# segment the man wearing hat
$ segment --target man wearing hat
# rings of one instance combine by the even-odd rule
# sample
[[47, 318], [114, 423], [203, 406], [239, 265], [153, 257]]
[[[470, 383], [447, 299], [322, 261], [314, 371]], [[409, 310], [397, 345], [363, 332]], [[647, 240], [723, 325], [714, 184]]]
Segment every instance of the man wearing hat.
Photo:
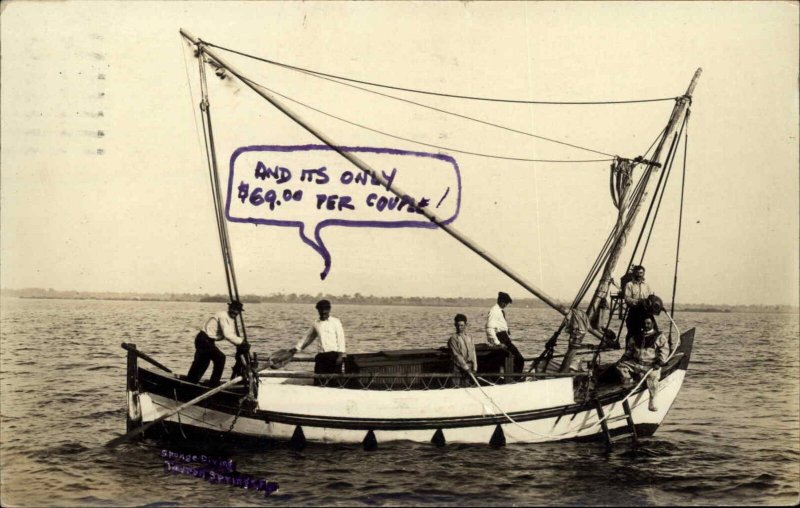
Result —
[[243, 310], [243, 306], [239, 301], [228, 303], [228, 311], [219, 311], [210, 318], [206, 322], [195, 338], [195, 356], [187, 377], [190, 382], [198, 383], [207, 369], [210, 362], [213, 362], [213, 369], [210, 381], [211, 386], [219, 385], [225, 362], [225, 356], [214, 343], [224, 339], [237, 346], [243, 344], [244, 338], [237, 336], [235, 319]]
[[331, 302], [327, 300], [320, 300], [315, 306], [319, 315], [308, 332], [290, 352], [293, 354], [303, 350], [319, 338], [318, 347], [319, 352], [315, 366], [315, 373], [334, 373], [341, 369], [341, 357], [346, 351], [346, 341], [341, 321], [337, 318], [330, 315], [331, 311]]
[[507, 305], [513, 303], [511, 298], [506, 292], [498, 292], [497, 304], [492, 307], [489, 312], [486, 325], [486, 333], [489, 344], [495, 346], [503, 346], [511, 353], [514, 358], [514, 372], [522, 372], [524, 365], [524, 359], [522, 355], [513, 343], [511, 342], [509, 328], [506, 319], [504, 310]]

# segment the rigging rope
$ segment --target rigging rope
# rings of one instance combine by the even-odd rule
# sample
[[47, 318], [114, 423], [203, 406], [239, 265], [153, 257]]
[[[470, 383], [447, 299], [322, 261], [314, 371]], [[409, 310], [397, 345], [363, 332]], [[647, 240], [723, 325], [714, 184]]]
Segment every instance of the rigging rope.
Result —
[[340, 80], [383, 88], [435, 96], [472, 100], [494, 102], [524, 104], [555, 105], [602, 105], [656, 102], [665, 101], [674, 101], [679, 97], [615, 101], [608, 100], [600, 101], [546, 101], [492, 98], [443, 93], [395, 86], [355, 79], [291, 65], [260, 57], [214, 44], [206, 41], [206, 45], [255, 60], [293, 70]]
[[678, 147], [679, 147], [684, 128], [686, 127], [688, 120], [688, 115], [685, 116], [676, 140], [675, 150], [672, 152], [670, 160], [665, 172], [664, 183], [661, 190], [655, 210], [645, 246], [644, 246], [640, 260], [640, 265], [643, 260], [648, 247], [660, 208], [666, 189], [671, 172], [676, 156]]
[[205, 74], [205, 69], [202, 54], [198, 57], [201, 89], [201, 100], [200, 105], [205, 149], [212, 194], [212, 200], [214, 204], [215, 218], [224, 265], [226, 279], [226, 283], [229, 295], [233, 299], [233, 290], [230, 281], [230, 275], [225, 246], [225, 241], [220, 216], [220, 202], [218, 198], [218, 184], [213, 166], [213, 155], [209, 143], [210, 133], [210, 129], [207, 125], [207, 119], [206, 112], [208, 107], [207, 92], [207, 84]]
[[193, 101], [195, 96], [189, 73], [189, 62], [186, 54], [187, 44], [180, 43], [183, 57], [187, 83], [190, 93], [188, 98], [190, 103], [190, 108], [193, 113], [196, 133], [197, 137], [198, 149], [203, 149], [200, 139], [201, 134], [200, 131], [200, 127]]
[[[639, 264], [642, 264], [650, 241], [660, 206], [664, 193], [665, 187], [668, 181], [677, 147], [680, 139], [680, 133], [675, 133], [669, 149], [663, 170], [659, 176], [654, 192], [654, 196], [649, 205], [644, 221], [642, 230], [634, 251], [638, 250], [639, 242], [643, 235], [645, 230], [647, 230], [647, 234], [642, 252], [640, 256]], [[649, 220], [652, 212], [652, 221]]]
[[615, 155], [604, 152], [538, 135], [480, 119], [425, 104], [380, 92], [357, 86], [352, 84], [305, 71], [300, 71], [306, 74], [314, 77], [360, 90], [366, 92], [431, 110], [464, 119], [472, 121], [504, 130], [547, 141], [606, 156], [613, 157]]
[[[657, 205], [655, 197], [651, 202], [646, 215], [644, 223], [646, 225], [655, 204], [655, 209], [644, 246], [641, 254], [639, 264], [643, 263], [644, 258], [654, 227], [669, 176], [674, 162], [681, 136], [688, 118], [685, 115], [679, 131], [674, 137], [669, 150], [665, 164], [664, 170], [658, 180], [655, 191], [659, 198]], [[645, 229], [644, 227], [641, 232], [631, 259], [631, 263], [636, 252]]]
[[[686, 118], [687, 118], [685, 139], [684, 144], [683, 167], [683, 171], [681, 189], [681, 197], [679, 211], [679, 217], [678, 232], [676, 252], [674, 277], [672, 297], [670, 309], [670, 315], [674, 312], [675, 297], [676, 293], [680, 246], [681, 239], [684, 196], [686, 172], [686, 165], [688, 149], [688, 119], [692, 110], [687, 109]], [[670, 329], [670, 341], [672, 336], [672, 332]]]
[[504, 160], [531, 162], [554, 163], [583, 163], [606, 162], [614, 160], [613, 158], [573, 160], [567, 159], [535, 159], [488, 154], [457, 149], [449, 147], [427, 143], [421, 141], [399, 136], [354, 122], [332, 114], [309, 105], [278, 92], [266, 86], [241, 75], [236, 75], [241, 79], [249, 83], [254, 86], [261, 88], [292, 102], [324, 115], [354, 126], [392, 138], [429, 147], [451, 152], [482, 157]]

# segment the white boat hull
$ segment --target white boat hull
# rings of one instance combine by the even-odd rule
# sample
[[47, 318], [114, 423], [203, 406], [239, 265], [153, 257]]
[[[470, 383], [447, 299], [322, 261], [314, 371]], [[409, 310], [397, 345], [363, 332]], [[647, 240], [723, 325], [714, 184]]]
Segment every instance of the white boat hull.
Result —
[[[649, 392], [641, 385], [631, 394], [620, 389], [592, 399], [574, 401], [573, 377], [548, 378], [491, 386], [421, 390], [371, 390], [316, 386], [310, 380], [277, 377], [263, 378], [260, 384], [256, 408], [239, 408], [240, 393], [222, 393], [166, 419], [160, 429], [173, 438], [182, 438], [197, 431], [223, 436], [281, 440], [302, 444], [306, 441], [373, 444], [394, 441], [485, 444], [534, 443], [581, 439], [597, 439], [631, 431], [622, 400], [627, 400], [635, 429], [639, 435], [651, 435], [663, 421], [681, 389], [691, 348], [691, 338], [687, 348], [665, 371], [656, 396], [657, 411], [649, 411]], [[137, 367], [135, 375], [129, 375], [129, 428], [152, 421], [205, 390], [174, 375]]]

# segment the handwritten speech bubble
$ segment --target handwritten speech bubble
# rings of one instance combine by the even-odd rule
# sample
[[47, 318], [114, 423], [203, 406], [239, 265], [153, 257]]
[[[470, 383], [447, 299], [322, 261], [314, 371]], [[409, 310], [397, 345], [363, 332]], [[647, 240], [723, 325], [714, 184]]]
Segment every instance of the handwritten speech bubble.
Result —
[[435, 229], [437, 225], [429, 221], [419, 210], [427, 206], [446, 225], [456, 219], [460, 210], [461, 196], [461, 176], [456, 160], [449, 155], [384, 148], [360, 147], [338, 147], [345, 152], [357, 153], [393, 187], [402, 188], [409, 198], [400, 198], [348, 161], [327, 145], [258, 145], [238, 148], [231, 156], [226, 205], [226, 218], [232, 222], [279, 226], [298, 227], [301, 239], [322, 256], [325, 266], [319, 277], [324, 280], [331, 269], [331, 256], [320, 235], [322, 228], [333, 225], [352, 227], [391, 228], [411, 227]]

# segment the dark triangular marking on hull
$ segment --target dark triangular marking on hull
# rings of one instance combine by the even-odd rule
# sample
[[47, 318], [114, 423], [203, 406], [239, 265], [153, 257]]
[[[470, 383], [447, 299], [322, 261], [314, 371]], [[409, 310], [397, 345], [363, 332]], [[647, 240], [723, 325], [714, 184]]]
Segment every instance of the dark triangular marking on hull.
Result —
[[306, 444], [306, 439], [303, 432], [302, 427], [298, 425], [296, 427], [292, 437], [289, 442], [289, 446], [293, 449], [299, 451], [305, 448]]
[[363, 441], [363, 447], [365, 451], [375, 451], [378, 447], [378, 443], [373, 430], [369, 430], [365, 437]]
[[506, 445], [506, 439], [502, 428], [499, 423], [496, 427], [494, 432], [490, 440], [490, 446], [495, 447], [502, 447]]
[[438, 447], [442, 447], [446, 445], [446, 440], [444, 435], [442, 429], [437, 429], [432, 438], [431, 443]]

